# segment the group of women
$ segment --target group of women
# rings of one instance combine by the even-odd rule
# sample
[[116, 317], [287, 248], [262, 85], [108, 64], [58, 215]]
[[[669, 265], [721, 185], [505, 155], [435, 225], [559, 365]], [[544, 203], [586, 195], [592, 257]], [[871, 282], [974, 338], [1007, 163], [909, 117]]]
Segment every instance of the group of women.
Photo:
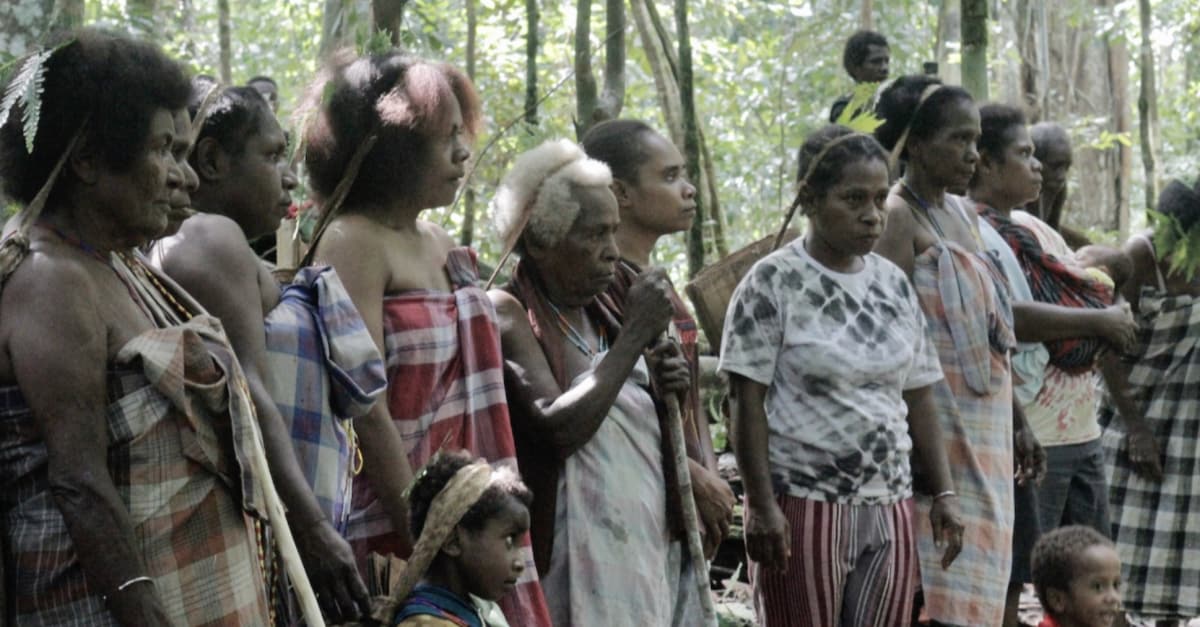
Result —
[[[4, 619], [20, 625], [250, 625], [295, 623], [316, 604], [334, 622], [366, 615], [368, 580], [385, 594], [374, 554], [404, 556], [412, 550], [406, 489], [437, 450], [464, 449], [502, 467], [540, 457], [550, 473], [537, 496], [549, 518], [537, 563], [527, 535], [501, 608], [513, 625], [594, 624], [598, 620], [698, 623], [703, 560], [683, 549], [678, 476], [667, 479], [660, 400], [678, 392], [686, 402], [688, 466], [710, 553], [729, 527], [733, 494], [716, 479], [714, 455], [687, 392], [694, 375], [672, 341], [642, 353], [681, 318], [663, 274], [623, 274], [627, 293], [606, 298], [612, 316], [599, 326], [580, 317], [609, 287], [615, 275], [617, 206], [608, 166], [572, 146], [570, 157], [539, 177], [512, 177], [505, 186], [524, 199], [516, 213], [543, 210], [510, 233], [524, 259], [515, 275], [535, 278], [533, 291], [509, 290], [555, 310], [542, 326], [515, 301], [482, 290], [474, 254], [420, 214], [453, 202], [482, 113], [470, 79], [453, 67], [397, 52], [364, 56], [336, 54], [311, 87], [302, 151], [309, 189], [323, 210], [305, 267], [280, 285], [244, 242], [277, 226], [298, 183], [280, 126], [257, 91], [189, 80], [181, 65], [150, 44], [91, 28], [62, 35], [47, 52], [22, 62], [45, 64], [42, 102], [22, 101], [0, 129], [0, 180], [21, 209], [5, 228], [3, 260], [0, 464], [3, 468]], [[621, 213], [669, 190], [689, 220], [695, 191], [681, 176], [682, 158], [658, 133], [636, 124], [608, 156], [624, 180]], [[577, 553], [592, 546], [581, 534], [595, 523], [582, 508], [607, 506], [604, 531], [630, 554]], [[575, 471], [605, 473], [617, 468], [639, 486], [569, 481]], [[647, 157], [680, 161], [653, 176], [639, 174]], [[591, 349], [592, 361], [552, 350], [542, 341]], [[640, 579], [620, 574], [630, 556], [651, 565]], [[26, 146], [23, 120], [40, 118], [33, 145]], [[557, 575], [546, 586], [563, 594], [544, 595], [537, 568]], [[574, 502], [571, 538], [565, 538], [565, 504]], [[695, 325], [684, 342], [695, 358]]]
[[[518, 161], [497, 199], [503, 239], [522, 257], [507, 287], [488, 294], [481, 287], [474, 254], [420, 214], [452, 202], [464, 178], [482, 108], [470, 80], [455, 68], [399, 53], [335, 56], [310, 89], [302, 151], [309, 188], [323, 210], [305, 269], [283, 285], [246, 253], [243, 240], [272, 230], [297, 184], [280, 127], [257, 91], [190, 84], [180, 65], [149, 44], [85, 28], [27, 63], [46, 63], [42, 102], [23, 102], [0, 129], [0, 180], [22, 209], [5, 227], [0, 305], [0, 454], [5, 618], [21, 625], [281, 624], [298, 620], [290, 588], [308, 578], [328, 619], [351, 619], [368, 611], [364, 580], [377, 572], [372, 554], [405, 556], [412, 548], [405, 490], [438, 449], [465, 449], [498, 465], [521, 466], [534, 488], [533, 539], [521, 538], [523, 566], [501, 605], [513, 625], [701, 624], [702, 556], [691, 555], [684, 534], [701, 532], [711, 553], [732, 518], [696, 401], [695, 327], [661, 271], [640, 272], [656, 237], [688, 223], [695, 208], [677, 149], [644, 124], [616, 122], [583, 142], [550, 142]], [[746, 487], [746, 538], [761, 619], [768, 625], [897, 625], [911, 620], [919, 581], [928, 615], [952, 625], [1000, 624], [1012, 539], [1013, 416], [1009, 355], [1018, 334], [1005, 278], [981, 250], [976, 215], [952, 192], [966, 189], [978, 161], [979, 111], [965, 90], [903, 78], [880, 96], [883, 125], [875, 137], [832, 126], [811, 135], [800, 151], [797, 201], [808, 218], [807, 235], [757, 263], [733, 296], [721, 347], [721, 369], [731, 376], [736, 453]], [[1128, 247], [1136, 268], [1129, 294], [1152, 333], [1145, 359], [1181, 360], [1175, 339], [1188, 336], [1195, 283], [1172, 272], [1146, 238]], [[1134, 367], [1146, 421], [1126, 424], [1135, 438], [1168, 443], [1164, 475], [1188, 474], [1187, 439], [1172, 421], [1196, 408], [1186, 397], [1187, 362], [1166, 381]], [[667, 440], [675, 394], [684, 400], [687, 466], [672, 466]], [[1176, 185], [1163, 205], [1189, 229], [1200, 212], [1195, 190]], [[1195, 574], [1190, 561], [1156, 545], [1138, 564]], [[1149, 498], [1125, 483], [1123, 493], [1149, 511]], [[41, 118], [30, 147], [22, 124]], [[643, 230], [617, 235], [627, 218]], [[906, 174], [892, 186], [897, 158]]]
[[[759, 261], [741, 281], [728, 308], [719, 365], [730, 376], [734, 427], [732, 440], [746, 489], [746, 539], [759, 619], [768, 625], [900, 625], [919, 620], [952, 625], [1015, 625], [1015, 594], [1028, 579], [1028, 555], [1037, 532], [1036, 511], [1022, 511], [1013, 495], [1046, 464], [1024, 423], [1014, 348], [1057, 341], [1086, 354], [1071, 372], [1088, 374], [1121, 366], [1096, 360], [1103, 350], [1126, 353], [1136, 375], [1105, 376], [1117, 399], [1102, 412], [1112, 494], [1101, 484], [1085, 486], [1115, 510], [1113, 530], [1124, 563], [1125, 607], [1140, 618], [1175, 620], [1198, 614], [1194, 532], [1179, 517], [1197, 514], [1197, 404], [1192, 375], [1196, 279], [1168, 261], [1195, 232], [1197, 191], [1176, 181], [1162, 199], [1158, 229], [1175, 232], [1170, 250], [1155, 250], [1153, 235], [1136, 235], [1124, 249], [1137, 271], [1121, 288], [1137, 313], [1138, 342], [1126, 343], [1110, 286], [1107, 302], [1062, 304], [1054, 293], [1044, 299], [1049, 271], [1032, 267], [1006, 236], [995, 249], [983, 236], [1000, 217], [987, 201], [1006, 199], [1002, 214], [1036, 199], [1040, 171], [1023, 117], [1011, 107], [989, 105], [979, 109], [967, 92], [925, 76], [902, 77], [882, 90], [875, 112], [883, 121], [873, 137], [833, 125], [811, 135], [800, 150], [797, 202], [809, 219], [806, 235]], [[1064, 268], [1077, 262], [1024, 242], [1042, 263]], [[1095, 406], [1068, 408], [1096, 420]], [[1100, 249], [1106, 259], [1121, 258], [1122, 251]], [[1034, 235], [1006, 233], [1032, 243]]]

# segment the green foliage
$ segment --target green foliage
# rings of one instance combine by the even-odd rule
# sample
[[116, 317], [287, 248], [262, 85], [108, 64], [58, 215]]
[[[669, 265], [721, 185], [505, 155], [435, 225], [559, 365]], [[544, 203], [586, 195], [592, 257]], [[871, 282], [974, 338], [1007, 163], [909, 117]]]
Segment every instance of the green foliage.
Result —
[[1200, 224], [1193, 225], [1190, 229], [1185, 231], [1174, 216], [1148, 209], [1147, 214], [1155, 226], [1153, 239], [1156, 251], [1170, 262], [1169, 273], [1193, 278], [1200, 269]]
[[858, 132], [869, 134], [873, 133], [885, 121], [875, 116], [872, 106], [876, 91], [880, 86], [876, 83], [862, 83], [855, 86], [851, 99], [835, 122]]
[[1127, 132], [1116, 133], [1106, 130], [1101, 130], [1097, 138], [1085, 144], [1085, 147], [1101, 151], [1106, 151], [1114, 149], [1119, 144], [1127, 147], [1132, 146], [1132, 140]]
[[[842, 45], [858, 24], [858, 0], [693, 0], [689, 5], [698, 112], [714, 162], [719, 200], [727, 215], [729, 248], [736, 249], [776, 229], [793, 191], [796, 151], [806, 135], [826, 123], [830, 102], [855, 88], [841, 66]], [[539, 105], [538, 123], [507, 125], [524, 111], [524, 3], [519, 0], [475, 0], [478, 12], [478, 60], [475, 80], [484, 104], [485, 125], [475, 145], [477, 169], [468, 185], [479, 199], [475, 243], [484, 262], [495, 263], [499, 252], [485, 207], [517, 154], [551, 137], [573, 137], [574, 88], [571, 80]], [[274, 77], [279, 84], [282, 110], [286, 118], [317, 70], [327, 10], [361, 50], [375, 50], [382, 42], [366, 35], [368, 0], [232, 0], [232, 72], [235, 83], [260, 73]], [[1159, 177], [1193, 179], [1200, 171], [1200, 106], [1200, 6], [1193, 0], [1154, 0], [1154, 45], [1160, 76]], [[197, 72], [219, 73], [216, 0], [161, 1], [155, 16], [130, 15], [126, 0], [86, 0], [86, 21], [139, 32], [155, 40]], [[875, 29], [889, 37], [893, 76], [920, 72], [922, 62], [935, 59], [938, 4], [955, 0], [891, 0], [874, 3]], [[398, 35], [403, 48], [465, 68], [466, 0], [410, 0]], [[1136, 1], [1114, 0], [1108, 8], [1089, 0], [1049, 3], [1077, 32], [1076, 49], [1093, 46], [1103, 39], [1126, 44], [1139, 41]], [[576, 2], [540, 2], [538, 81], [541, 96], [571, 73]], [[649, 67], [631, 18], [627, 33], [626, 117], [640, 118], [665, 131]], [[1114, 151], [1120, 145], [1139, 144], [1131, 136], [1111, 133], [1111, 118], [1074, 116], [1063, 120], [1080, 150]], [[989, 33], [993, 93], [996, 100], [1015, 102], [1017, 97], [1001, 78], [1002, 66], [1017, 63], [1012, 37], [996, 29], [1009, 3], [990, 3], [998, 8]], [[46, 18], [38, 0], [0, 2], [0, 22], [15, 21], [36, 32]], [[686, 266], [683, 236], [660, 240], [654, 262], [669, 268], [678, 282]], [[461, 203], [427, 215], [456, 235], [465, 222]], [[19, 42], [21, 55], [33, 37], [0, 33], [0, 63]], [[669, 1], [656, 0], [669, 39], [675, 40]], [[590, 46], [597, 49], [604, 35], [602, 11], [595, 11]], [[1131, 198], [1138, 199], [1143, 176], [1135, 153]], [[1110, 185], [1109, 181], [1072, 179], [1072, 186]], [[951, 64], [959, 57], [957, 42], [945, 42]], [[1131, 93], [1137, 86], [1136, 54], [1131, 54]], [[296, 138], [300, 120], [294, 121], [292, 133]]]

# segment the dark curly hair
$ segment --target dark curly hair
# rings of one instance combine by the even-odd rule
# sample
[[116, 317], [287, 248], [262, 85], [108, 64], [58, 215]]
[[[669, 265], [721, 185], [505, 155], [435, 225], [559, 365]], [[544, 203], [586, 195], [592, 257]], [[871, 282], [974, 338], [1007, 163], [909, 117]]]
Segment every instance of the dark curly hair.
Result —
[[649, 156], [642, 138], [643, 134], [656, 132], [652, 127], [640, 120], [618, 119], [601, 122], [590, 128], [583, 137], [581, 143], [587, 156], [607, 164], [614, 178], [637, 185], [638, 180], [638, 168], [648, 160]]
[[[929, 85], [942, 85], [939, 78], [927, 75], [907, 75], [896, 80], [881, 93], [876, 106], [876, 115], [884, 121], [875, 131], [875, 137], [886, 150], [892, 151], [906, 128], [910, 129], [906, 143], [916, 139], [926, 139], [934, 135], [944, 123], [946, 106], [958, 102], [974, 103], [968, 91], [958, 86], [942, 86], [929, 96], [925, 103], [920, 103], [921, 96]], [[898, 155], [902, 159], [907, 158], [906, 148]]]
[[876, 159], [887, 164], [887, 154], [876, 140], [868, 135], [846, 140], [835, 146], [822, 156], [810, 173], [815, 158], [830, 142], [856, 132], [842, 125], [829, 125], [809, 135], [799, 150], [797, 180], [799, 184], [808, 173], [807, 187], [815, 197], [823, 197], [828, 190], [840, 182], [842, 170], [847, 164], [864, 159]]
[[[989, 103], [980, 107], [981, 133], [977, 143], [977, 150], [980, 155], [986, 155], [992, 162], [1003, 164], [1005, 160], [1005, 150], [1014, 140], [1014, 129], [1027, 126], [1027, 118], [1021, 110], [1012, 106], [994, 103]], [[970, 189], [979, 185], [980, 169], [976, 168], [969, 185]]]
[[1190, 187], [1177, 180], [1170, 181], [1160, 194], [1157, 207], [1158, 213], [1173, 217], [1178, 221], [1180, 226], [1185, 232], [1189, 230], [1200, 221], [1200, 179], [1198, 179], [1195, 187]]
[[[210, 106], [197, 142], [210, 137], [214, 138], [227, 154], [236, 157], [242, 154], [248, 141], [263, 122], [273, 119], [274, 115], [265, 99], [256, 88], [244, 86], [236, 86], [223, 89]], [[211, 84], [193, 81], [193, 89], [189, 105], [189, 114], [194, 119], [197, 112], [212, 87]]]
[[888, 40], [880, 33], [868, 30], [859, 30], [846, 40], [843, 52], [843, 66], [847, 73], [853, 75], [853, 69], [859, 67], [865, 60], [869, 52], [869, 47], [873, 45], [878, 46], [889, 47]]
[[379, 129], [379, 139], [366, 157], [345, 200], [347, 206], [382, 201], [410, 194], [421, 167], [429, 138], [451, 131], [451, 118], [446, 104], [453, 98], [460, 106], [465, 133], [472, 137], [480, 126], [480, 103], [473, 84], [467, 76], [449, 64], [433, 62], [396, 51], [359, 57], [344, 51], [334, 55], [332, 61], [308, 90], [307, 102], [301, 109], [315, 112], [304, 131], [306, 164], [312, 189], [321, 198], [329, 198], [345, 173], [345, 169], [355, 152], [373, 130]]
[[1047, 609], [1048, 589], [1065, 590], [1078, 575], [1078, 559], [1085, 550], [1095, 545], [1114, 546], [1111, 540], [1090, 527], [1081, 525], [1072, 525], [1058, 528], [1042, 536], [1033, 549], [1031, 559], [1032, 576], [1037, 595]]
[[[439, 452], [428, 464], [413, 486], [409, 495], [411, 530], [414, 538], [419, 538], [423, 530], [432, 502], [458, 471], [476, 461], [467, 451]], [[531, 492], [520, 479], [515, 471], [505, 468], [493, 469], [491, 482], [481, 496], [459, 521], [459, 525], [471, 531], [480, 531], [488, 520], [503, 509], [510, 499], [514, 499], [527, 508], [531, 505], [533, 496]]]
[[[106, 166], [117, 173], [125, 173], [139, 156], [149, 130], [153, 114], [159, 109], [176, 110], [186, 106], [189, 92], [188, 78], [182, 66], [168, 57], [155, 45], [113, 32], [90, 28], [52, 35], [46, 49], [59, 48], [46, 60], [39, 121], [32, 154], [27, 152], [23, 134], [22, 107], [14, 107], [0, 133], [0, 176], [5, 194], [22, 203], [29, 203], [46, 181], [51, 170], [85, 119], [89, 122], [83, 141], [95, 147]], [[74, 178], [67, 167], [62, 181], [70, 181]], [[63, 187], [60, 182], [51, 203]], [[0, 93], [8, 92], [5, 84]]]

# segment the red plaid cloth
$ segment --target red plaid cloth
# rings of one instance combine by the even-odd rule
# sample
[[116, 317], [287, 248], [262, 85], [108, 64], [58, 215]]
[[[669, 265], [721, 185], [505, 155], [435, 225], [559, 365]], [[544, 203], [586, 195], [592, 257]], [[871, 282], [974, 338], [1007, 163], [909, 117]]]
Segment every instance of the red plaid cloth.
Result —
[[[456, 248], [447, 255], [446, 270], [455, 289], [451, 292], [416, 290], [385, 297], [383, 307], [388, 388], [386, 397], [391, 416], [409, 452], [409, 460], [415, 470], [423, 466], [441, 448], [466, 450], [495, 464], [516, 467], [515, 450], [503, 380], [503, 360], [495, 311], [485, 292], [479, 287], [475, 253], [469, 248]], [[352, 508], [346, 534], [365, 573], [366, 556], [372, 551], [403, 557], [397, 535], [368, 481], [360, 480], [354, 482]], [[500, 601], [501, 607], [512, 624], [531, 626], [550, 624], [527, 535], [525, 539], [526, 569], [514, 593]]]
[[[1025, 273], [1035, 300], [1069, 307], [1104, 308], [1114, 303], [1114, 294], [1112, 288], [1066, 265], [1056, 256], [1044, 250], [1033, 232], [985, 203], [976, 203], [976, 212], [989, 222], [1006, 241], [1012, 249]], [[1051, 364], [1070, 374], [1077, 374], [1089, 371], [1104, 343], [1103, 339], [1092, 337], [1044, 342], [1050, 354]]]

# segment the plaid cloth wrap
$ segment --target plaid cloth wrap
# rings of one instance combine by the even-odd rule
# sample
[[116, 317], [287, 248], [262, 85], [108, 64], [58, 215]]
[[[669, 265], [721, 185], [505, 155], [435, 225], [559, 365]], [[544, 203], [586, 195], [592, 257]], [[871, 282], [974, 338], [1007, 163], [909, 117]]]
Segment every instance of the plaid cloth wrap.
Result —
[[268, 374], [265, 384], [289, 429], [299, 465], [324, 512], [339, 533], [345, 534], [350, 507], [355, 447], [348, 421], [366, 414], [383, 394], [387, 383], [383, 359], [338, 276], [331, 267], [308, 267], [300, 270], [291, 284], [284, 287], [279, 304], [267, 315], [265, 321]]
[[[1104, 308], [1114, 303], [1114, 293], [1112, 287], [1067, 264], [1043, 248], [1034, 232], [984, 203], [976, 203], [976, 212], [990, 223], [1011, 247], [1025, 273], [1035, 301], [1071, 307], [1092, 308]], [[1106, 345], [1099, 337], [1086, 337], [1044, 342], [1050, 354], [1050, 363], [1069, 374], [1078, 374], [1090, 371], [1100, 350]]]
[[[246, 438], [255, 436], [250, 416], [230, 407], [230, 394], [243, 394], [239, 370], [218, 321], [205, 315], [180, 326], [149, 331], [131, 340], [119, 352], [109, 377], [108, 470], [129, 513], [144, 562], [168, 614], [179, 625], [266, 625], [268, 620], [267, 604], [249, 512], [258, 512], [259, 493], [245, 488], [254, 480], [241, 460]], [[10, 618], [18, 625], [93, 626], [116, 625], [97, 591], [90, 588], [75, 553], [68, 529], [49, 491], [48, 454], [38, 426], [18, 388], [0, 389], [0, 509], [3, 521]], [[232, 377], [214, 372], [214, 364]]]
[[965, 528], [962, 551], [948, 570], [939, 565], [943, 551], [935, 546], [929, 517], [932, 499], [926, 494], [917, 495], [914, 522], [926, 608], [931, 619], [955, 625], [1001, 625], [1010, 570], [1012, 529], [1014, 520], [1011, 380], [1008, 351], [1015, 346], [1007, 284], [996, 262], [985, 253], [973, 254], [953, 243], [943, 242], [930, 247], [916, 258], [913, 280], [926, 319], [929, 336], [936, 347], [945, 378], [932, 388]]
[[1154, 434], [1163, 465], [1163, 480], [1159, 483], [1144, 478], [1132, 471], [1125, 439], [1125, 427], [1110, 403], [1103, 403], [1099, 420], [1106, 428], [1101, 440], [1108, 460], [1109, 490], [1114, 537], [1121, 558], [1124, 607], [1141, 618], [1190, 618], [1200, 615], [1200, 298], [1186, 295], [1167, 295], [1156, 287], [1144, 286], [1141, 293], [1138, 317], [1141, 328], [1129, 379], [1129, 391]]
[[[516, 467], [515, 448], [504, 387], [503, 367], [496, 313], [484, 290], [479, 285], [475, 251], [464, 247], [449, 251], [445, 269], [454, 289], [450, 292], [419, 290], [384, 296], [383, 318], [388, 386], [387, 403], [392, 418], [408, 450], [409, 460], [414, 469], [422, 468], [439, 449], [465, 450], [494, 464]], [[405, 557], [389, 520], [368, 481], [356, 481], [353, 485], [353, 503], [347, 533], [361, 570], [366, 573], [366, 557], [371, 551]], [[549, 618], [527, 536], [523, 540], [527, 566], [514, 592], [499, 602], [506, 616], [515, 626], [550, 626]]]

